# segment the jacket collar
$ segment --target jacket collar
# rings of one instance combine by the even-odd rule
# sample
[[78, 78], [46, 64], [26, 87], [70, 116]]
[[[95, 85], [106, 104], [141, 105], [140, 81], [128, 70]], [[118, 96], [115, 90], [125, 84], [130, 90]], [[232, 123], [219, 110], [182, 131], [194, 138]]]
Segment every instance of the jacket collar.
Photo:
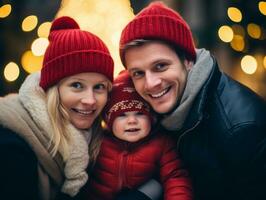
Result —
[[214, 61], [212, 69], [209, 77], [206, 81], [201, 90], [197, 96], [195, 100], [187, 118], [182, 129], [181, 128], [181, 132], [185, 132], [193, 127], [205, 117], [207, 113], [205, 111], [206, 106], [211, 98], [211, 94], [212, 95], [215, 88], [217, 88], [221, 75], [216, 59], [213, 56], [213, 61]]

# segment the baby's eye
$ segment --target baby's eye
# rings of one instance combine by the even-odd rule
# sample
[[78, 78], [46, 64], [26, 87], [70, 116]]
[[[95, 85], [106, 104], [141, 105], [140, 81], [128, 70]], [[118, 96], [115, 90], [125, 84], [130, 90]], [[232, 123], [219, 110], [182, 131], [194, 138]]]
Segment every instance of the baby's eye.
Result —
[[137, 112], [136, 115], [141, 116], [145, 114], [142, 112]]
[[125, 113], [121, 113], [121, 115], [120, 113], [118, 117], [125, 117], [127, 115]]
[[70, 86], [76, 89], [78, 89], [82, 88], [82, 84], [79, 82], [74, 82], [70, 84]]

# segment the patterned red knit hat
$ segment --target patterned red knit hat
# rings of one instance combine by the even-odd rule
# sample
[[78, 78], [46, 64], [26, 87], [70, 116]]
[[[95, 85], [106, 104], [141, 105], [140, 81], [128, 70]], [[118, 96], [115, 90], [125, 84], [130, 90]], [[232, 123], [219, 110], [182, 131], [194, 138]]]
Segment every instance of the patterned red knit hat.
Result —
[[49, 39], [50, 42], [44, 56], [43, 66], [41, 72], [40, 86], [45, 90], [59, 81], [64, 78], [76, 74], [86, 72], [93, 72], [100, 73], [104, 75], [111, 81], [113, 81], [113, 77], [114, 63], [112, 58], [106, 46], [100, 38], [93, 34], [89, 32], [80, 30], [79, 26], [75, 20], [69, 17], [64, 16], [57, 19], [53, 22], [50, 30]]
[[117, 117], [122, 114], [126, 112], [133, 111], [140, 111], [146, 115], [150, 118], [151, 122], [153, 122], [153, 118], [151, 112], [150, 107], [145, 101], [136, 91], [133, 83], [128, 72], [125, 70], [118, 75], [114, 81], [112, 91], [110, 95], [110, 98], [106, 106], [104, 111], [105, 115], [105, 120], [110, 130], [112, 130], [112, 126], [115, 119]]
[[196, 53], [193, 40], [191, 31], [188, 25], [180, 15], [175, 11], [167, 7], [161, 2], [154, 2], [147, 7], [142, 10], [132, 21], [128, 23], [126, 27], [123, 29], [120, 40], [120, 56], [123, 64], [124, 62], [124, 51], [123, 49], [126, 44], [134, 40], [139, 39], [146, 39], [163, 40], [175, 45], [181, 50], [183, 50], [185, 54], [187, 59], [194, 61], [196, 60]]

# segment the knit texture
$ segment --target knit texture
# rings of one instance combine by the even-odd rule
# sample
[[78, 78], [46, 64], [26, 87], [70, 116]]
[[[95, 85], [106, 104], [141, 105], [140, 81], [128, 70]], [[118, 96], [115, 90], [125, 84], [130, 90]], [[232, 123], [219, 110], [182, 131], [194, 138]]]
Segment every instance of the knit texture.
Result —
[[114, 123], [115, 118], [122, 114], [126, 112], [133, 111], [139, 111], [143, 113], [148, 116], [151, 120], [152, 123], [152, 117], [150, 112], [150, 108], [149, 106], [141, 96], [137, 93], [135, 89], [132, 81], [127, 71], [122, 71], [117, 77], [114, 81], [112, 90], [109, 101], [108, 102], [105, 109], [105, 120], [109, 128], [112, 129], [113, 121]]
[[113, 81], [113, 77], [114, 63], [109, 51], [103, 41], [95, 35], [91, 33], [86, 31], [80, 30], [79, 25], [72, 18], [68, 17], [60, 17], [53, 22], [50, 30], [49, 39], [49, 45], [46, 50], [44, 57], [43, 66], [41, 71], [41, 75], [40, 86], [45, 90], [59, 81], [65, 77], [80, 73], [87, 72], [91, 72], [100, 73], [104, 75], [111, 81]]
[[175, 11], [167, 7], [161, 2], [154, 2], [144, 9], [123, 29], [120, 40], [120, 56], [123, 64], [124, 62], [124, 46], [128, 43], [134, 40], [139, 39], [144, 39], [161, 40], [166, 41], [176, 46], [185, 53], [187, 59], [195, 61], [196, 57], [196, 54], [191, 31], [188, 25], [180, 15]]

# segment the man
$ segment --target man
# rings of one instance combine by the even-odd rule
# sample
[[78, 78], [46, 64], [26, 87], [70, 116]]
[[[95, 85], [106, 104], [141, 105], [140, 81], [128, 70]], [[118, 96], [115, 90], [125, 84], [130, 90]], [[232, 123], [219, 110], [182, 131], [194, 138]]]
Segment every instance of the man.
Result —
[[120, 41], [120, 53], [121, 59], [131, 76], [137, 91], [152, 107], [161, 116], [160, 125], [161, 129], [175, 135], [178, 139], [177, 149], [186, 164], [191, 176], [194, 186], [195, 198], [201, 200], [217, 200], [240, 199], [253, 200], [266, 199], [266, 103], [252, 91], [229, 77], [220, 71], [215, 60], [206, 49], [195, 50], [190, 28], [179, 14], [157, 1], [151, 4], [140, 12], [123, 30]]

